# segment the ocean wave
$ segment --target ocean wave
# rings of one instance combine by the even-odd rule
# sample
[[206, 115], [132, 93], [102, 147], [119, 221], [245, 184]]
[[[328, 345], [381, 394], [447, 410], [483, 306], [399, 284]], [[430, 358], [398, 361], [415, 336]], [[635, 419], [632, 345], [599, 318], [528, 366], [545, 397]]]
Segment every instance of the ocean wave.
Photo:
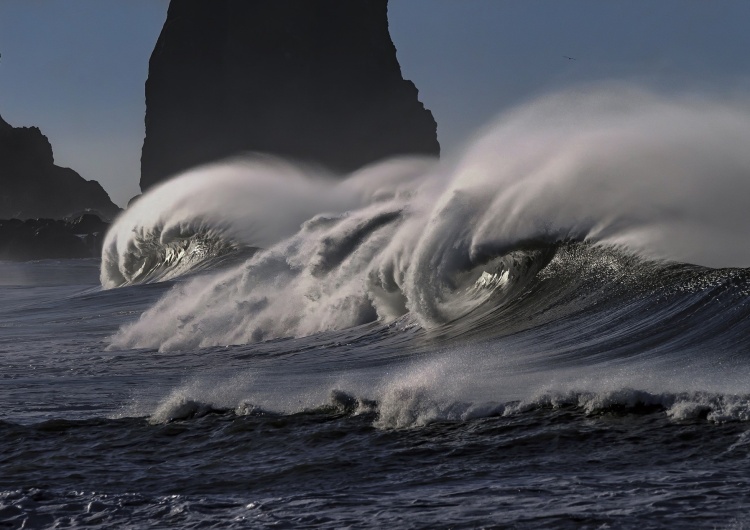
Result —
[[[338, 181], [309, 169], [266, 159], [201, 168], [147, 193], [117, 221], [105, 244], [101, 283], [106, 287], [173, 276], [194, 267], [190, 245], [211, 247], [212, 258], [231, 248], [263, 248], [241, 264], [182, 284], [111, 339], [112, 348], [152, 348], [174, 350], [254, 342], [405, 319], [430, 333], [446, 333], [508, 333], [620, 297], [619, 307], [649, 288], [657, 299], [675, 292], [701, 291], [698, 298], [683, 297], [675, 302], [685, 310], [730, 283], [736, 295], [747, 292], [747, 277], [740, 269], [706, 269], [710, 267], [744, 266], [750, 263], [750, 248], [744, 228], [745, 197], [750, 190], [750, 154], [742, 140], [750, 136], [749, 108], [743, 101], [690, 97], [666, 98], [629, 87], [609, 86], [554, 95], [507, 113], [468, 145], [459, 157], [439, 163], [405, 159], [376, 165]], [[153, 255], [169, 275], [144, 274]]]
[[325, 215], [320, 212], [343, 212], [373, 200], [383, 200], [403, 192], [414, 172], [421, 173], [427, 163], [424, 159], [394, 160], [380, 166], [378, 176], [364, 170], [357, 178], [340, 183], [321, 170], [299, 167], [271, 156], [251, 154], [222, 163], [196, 168], [148, 191], [117, 219], [107, 234], [102, 252], [101, 283], [106, 288], [161, 281], [215, 266], [221, 257], [240, 252], [244, 258], [260, 247], [267, 247], [294, 234], [304, 221], [325, 223]]
[[127, 259], [122, 262], [122, 267], [113, 267], [113, 262], [108, 260], [105, 287], [116, 287], [170, 280], [187, 274], [218, 267], [222, 262], [252, 253], [255, 249], [244, 246], [230, 238], [225, 238], [221, 232], [206, 226], [200, 220], [196, 226], [185, 225], [169, 233], [163, 233], [158, 226], [148, 233], [137, 236], [132, 240], [133, 248], [127, 253]]
[[581, 390], [545, 391], [524, 400], [507, 402], [482, 401], [474, 402], [439, 398], [427, 387], [400, 387], [390, 389], [377, 399], [361, 397], [339, 390], [332, 390], [326, 402], [306, 406], [297, 410], [275, 410], [259, 406], [247, 400], [241, 400], [235, 405], [220, 405], [182, 396], [171, 395], [161, 403], [148, 418], [150, 423], [158, 424], [195, 419], [210, 414], [233, 414], [239, 416], [258, 416], [277, 417], [315, 414], [320, 415], [368, 415], [374, 427], [384, 430], [424, 427], [434, 423], [471, 421], [484, 418], [516, 416], [557, 411], [567, 411], [589, 417], [653, 414], [661, 414], [673, 422], [705, 421], [709, 423], [750, 422], [750, 395], [725, 394], [699, 391], [685, 392], [652, 392], [625, 387], [606, 391], [585, 391]]

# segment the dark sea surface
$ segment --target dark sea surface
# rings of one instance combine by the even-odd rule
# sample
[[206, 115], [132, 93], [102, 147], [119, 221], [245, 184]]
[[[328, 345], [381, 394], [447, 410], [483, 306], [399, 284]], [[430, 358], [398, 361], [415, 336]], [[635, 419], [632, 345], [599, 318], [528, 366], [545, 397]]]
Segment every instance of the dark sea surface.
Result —
[[0, 526], [10, 528], [120, 527], [185, 528], [323, 527], [474, 528], [743, 528], [750, 505], [750, 395], [743, 393], [748, 367], [748, 273], [740, 269], [718, 270], [645, 264], [653, 284], [627, 296], [606, 286], [601, 277], [561, 289], [557, 268], [573, 260], [601, 258], [603, 252], [573, 245], [558, 253], [513, 302], [513, 314], [534, 313], [519, 330], [505, 325], [503, 303], [428, 333], [399, 321], [254, 344], [165, 352], [148, 349], [111, 349], [108, 338], [180, 282], [168, 282], [100, 290], [97, 259], [0, 264], [2, 378], [0, 382]]

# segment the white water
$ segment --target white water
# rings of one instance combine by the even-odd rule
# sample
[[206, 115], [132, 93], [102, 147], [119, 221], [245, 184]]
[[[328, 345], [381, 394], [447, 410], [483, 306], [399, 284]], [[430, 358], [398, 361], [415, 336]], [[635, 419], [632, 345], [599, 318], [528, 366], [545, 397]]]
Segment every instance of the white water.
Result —
[[616, 244], [646, 257], [714, 266], [750, 266], [746, 200], [750, 193], [750, 107], [745, 99], [690, 96], [666, 97], [625, 86], [608, 85], [549, 96], [504, 114], [466, 147], [460, 158], [433, 164], [422, 160], [393, 161], [365, 169], [340, 182], [308, 170], [269, 160], [234, 162], [199, 169], [166, 183], [147, 194], [118, 220], [106, 240], [102, 268], [102, 286], [113, 287], [130, 281], [157, 238], [161, 245], [200, 229], [243, 245], [267, 248], [239, 267], [179, 284], [134, 324], [122, 328], [111, 340], [114, 348], [148, 347], [168, 350], [250, 342], [284, 336], [303, 336], [324, 330], [339, 329], [378, 319], [386, 322], [407, 314], [425, 328], [460, 317], [483, 300], [482, 296], [466, 296], [464, 290], [488, 268], [487, 261], [520, 246], [570, 239]]

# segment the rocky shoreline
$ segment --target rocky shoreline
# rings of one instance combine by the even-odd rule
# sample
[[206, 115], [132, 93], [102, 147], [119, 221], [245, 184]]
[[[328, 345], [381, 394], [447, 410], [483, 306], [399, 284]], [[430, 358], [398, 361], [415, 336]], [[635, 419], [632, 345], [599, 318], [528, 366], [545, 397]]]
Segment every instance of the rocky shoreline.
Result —
[[75, 218], [61, 219], [47, 219], [43, 218], [22, 220], [18, 219], [0, 220], [0, 260], [15, 261], [23, 261], [47, 259], [59, 259], [100, 257], [104, 238], [110, 225], [94, 214], [87, 213]]

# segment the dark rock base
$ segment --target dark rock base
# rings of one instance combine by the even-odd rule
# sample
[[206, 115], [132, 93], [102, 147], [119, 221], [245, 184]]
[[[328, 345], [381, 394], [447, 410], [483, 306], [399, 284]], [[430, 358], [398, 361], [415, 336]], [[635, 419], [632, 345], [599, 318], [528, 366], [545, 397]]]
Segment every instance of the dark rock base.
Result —
[[100, 257], [105, 234], [110, 225], [93, 214], [85, 214], [74, 219], [59, 220], [51, 219], [36, 219], [22, 220], [16, 219], [0, 220], [0, 260], [23, 261], [45, 259], [56, 259]]

